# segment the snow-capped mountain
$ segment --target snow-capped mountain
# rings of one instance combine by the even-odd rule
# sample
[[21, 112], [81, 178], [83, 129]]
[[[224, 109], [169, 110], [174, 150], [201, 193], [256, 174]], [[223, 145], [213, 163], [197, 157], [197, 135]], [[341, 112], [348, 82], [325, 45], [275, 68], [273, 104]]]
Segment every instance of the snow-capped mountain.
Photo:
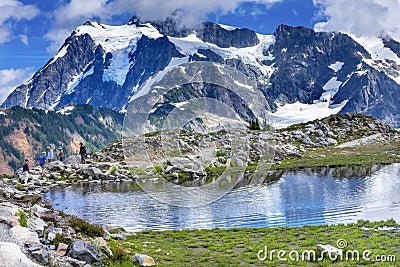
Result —
[[158, 77], [175, 66], [192, 61], [208, 61], [220, 63], [235, 68], [256, 81], [256, 89], [265, 99], [265, 108], [271, 112], [279, 126], [308, 119], [313, 119], [340, 112], [356, 111], [380, 118], [395, 126], [400, 126], [400, 43], [387, 36], [373, 39], [355, 38], [339, 33], [318, 32], [302, 27], [279, 26], [273, 35], [258, 34], [251, 30], [210, 23], [205, 23], [193, 28], [183, 28], [176, 26], [172, 19], [161, 22], [141, 22], [135, 16], [128, 24], [120, 26], [111, 26], [96, 22], [87, 22], [72, 32], [56, 55], [25, 84], [20, 86], [7, 98], [2, 107], [22, 106], [51, 110], [68, 104], [79, 103], [90, 104], [96, 107], [106, 107], [123, 112], [130, 101], [145, 93], [140, 91], [142, 85]]

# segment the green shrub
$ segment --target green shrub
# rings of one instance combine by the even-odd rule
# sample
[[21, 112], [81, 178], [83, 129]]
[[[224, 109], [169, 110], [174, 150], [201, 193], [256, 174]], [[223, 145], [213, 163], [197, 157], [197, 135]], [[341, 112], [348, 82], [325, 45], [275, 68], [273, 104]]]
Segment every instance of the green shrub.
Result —
[[67, 245], [69, 245], [73, 242], [71, 241], [73, 240], [65, 238], [64, 236], [58, 233], [57, 233], [53, 241], [53, 245], [54, 244], [56, 248], [58, 247], [59, 243], [63, 243]]
[[91, 224], [81, 219], [76, 218], [71, 221], [71, 227], [73, 227], [76, 231], [80, 231], [82, 233], [87, 235], [91, 237], [101, 237], [104, 235], [104, 231], [102, 227], [97, 225]]
[[27, 227], [27, 215], [23, 210], [19, 209], [16, 213], [16, 214], [14, 215], [19, 216], [20, 220], [20, 226], [25, 227]]
[[256, 120], [250, 120], [248, 123], [250, 124], [246, 127], [250, 130], [259, 130], [261, 129], [260, 126], [258, 119], [254, 119]]
[[162, 174], [163, 168], [159, 165], [154, 165], [153, 167], [155, 171], [159, 174]]

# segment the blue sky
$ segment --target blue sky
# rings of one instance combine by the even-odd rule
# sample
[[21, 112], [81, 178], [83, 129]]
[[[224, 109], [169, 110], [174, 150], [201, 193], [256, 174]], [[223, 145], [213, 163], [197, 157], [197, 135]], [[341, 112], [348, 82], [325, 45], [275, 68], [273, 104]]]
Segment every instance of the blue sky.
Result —
[[359, 36], [371, 35], [376, 36], [385, 32], [389, 34], [396, 39], [400, 39], [400, 26], [397, 18], [400, 11], [400, 0], [245, 0], [104, 0], [0, 0], [0, 104], [11, 90], [25, 81], [54, 55], [67, 36], [79, 25], [88, 20], [98, 20], [108, 24], [118, 25], [126, 23], [135, 13], [146, 20], [162, 19], [177, 10], [182, 23], [191, 24], [203, 21], [211, 21], [234, 26], [250, 28], [260, 33], [272, 34], [279, 24], [285, 24], [295, 26], [300, 25], [318, 30], [331, 31], [340, 31]]

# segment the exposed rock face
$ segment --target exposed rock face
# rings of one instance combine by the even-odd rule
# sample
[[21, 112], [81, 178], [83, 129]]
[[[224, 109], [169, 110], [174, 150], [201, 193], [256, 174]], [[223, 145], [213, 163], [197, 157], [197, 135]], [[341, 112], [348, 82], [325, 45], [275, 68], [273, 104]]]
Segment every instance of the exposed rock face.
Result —
[[271, 53], [275, 58], [271, 61], [277, 69], [272, 75], [270, 81], [271, 84], [265, 93], [273, 99], [280, 99], [280, 101], [291, 103], [298, 101], [302, 103], [312, 103], [314, 99], [319, 99], [321, 95], [324, 91], [322, 87], [325, 84], [334, 76], [335, 72], [327, 66], [337, 61], [345, 63], [337, 76], [344, 80], [362, 61], [362, 56], [369, 57], [367, 51], [347, 35], [336, 33], [314, 32], [313, 30], [302, 27], [293, 27], [281, 25], [274, 34], [275, 38], [275, 43], [269, 47], [265, 54]]
[[199, 38], [204, 41], [215, 44], [220, 47], [225, 48], [233, 47], [237, 48], [241, 48], [253, 46], [258, 45], [259, 41], [254, 31], [247, 29], [243, 29], [237, 28], [232, 30], [228, 30], [223, 28], [217, 24], [211, 23], [212, 22], [202, 23], [202, 28], [200, 29]]
[[65, 56], [58, 58], [53, 63], [53, 60], [49, 60], [45, 66], [37, 72], [28, 83], [17, 88], [7, 99], [3, 104], [3, 107], [9, 108], [16, 105], [24, 107], [34, 107], [43, 109], [47, 109], [56, 103], [59, 96], [66, 92], [68, 83], [70, 83], [73, 77], [86, 70], [88, 65], [95, 57], [94, 49], [95, 45], [89, 34], [79, 35], [80, 36], [72, 35], [66, 39], [60, 50], [66, 50]]
[[340, 112], [340, 113], [355, 112], [367, 114], [379, 118], [383, 119], [388, 123], [392, 125], [399, 125], [400, 115], [398, 103], [400, 98], [400, 94], [399, 85], [393, 80], [385, 78], [386, 77], [384, 73], [365, 65], [364, 69], [365, 73], [360, 77], [351, 77], [348, 81], [345, 86], [342, 87], [334, 97], [334, 103], [339, 103], [347, 99], [350, 99]]

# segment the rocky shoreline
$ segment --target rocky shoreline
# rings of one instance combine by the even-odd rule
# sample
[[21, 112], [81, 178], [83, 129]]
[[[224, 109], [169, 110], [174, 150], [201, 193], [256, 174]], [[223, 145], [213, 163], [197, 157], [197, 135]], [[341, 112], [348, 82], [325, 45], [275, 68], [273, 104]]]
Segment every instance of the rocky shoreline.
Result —
[[[113, 257], [113, 252], [108, 246], [108, 240], [125, 240], [127, 235], [135, 235], [117, 227], [92, 225], [72, 215], [53, 209], [51, 200], [47, 199], [43, 200], [41, 196], [34, 193], [24, 194], [3, 184], [0, 188], [0, 266], [32, 266], [77, 267], [101, 266], [105, 257], [109, 259]], [[139, 254], [133, 254], [132, 260], [142, 266], [154, 266], [154, 261], [150, 256]], [[119, 233], [113, 233], [116, 229]]]

